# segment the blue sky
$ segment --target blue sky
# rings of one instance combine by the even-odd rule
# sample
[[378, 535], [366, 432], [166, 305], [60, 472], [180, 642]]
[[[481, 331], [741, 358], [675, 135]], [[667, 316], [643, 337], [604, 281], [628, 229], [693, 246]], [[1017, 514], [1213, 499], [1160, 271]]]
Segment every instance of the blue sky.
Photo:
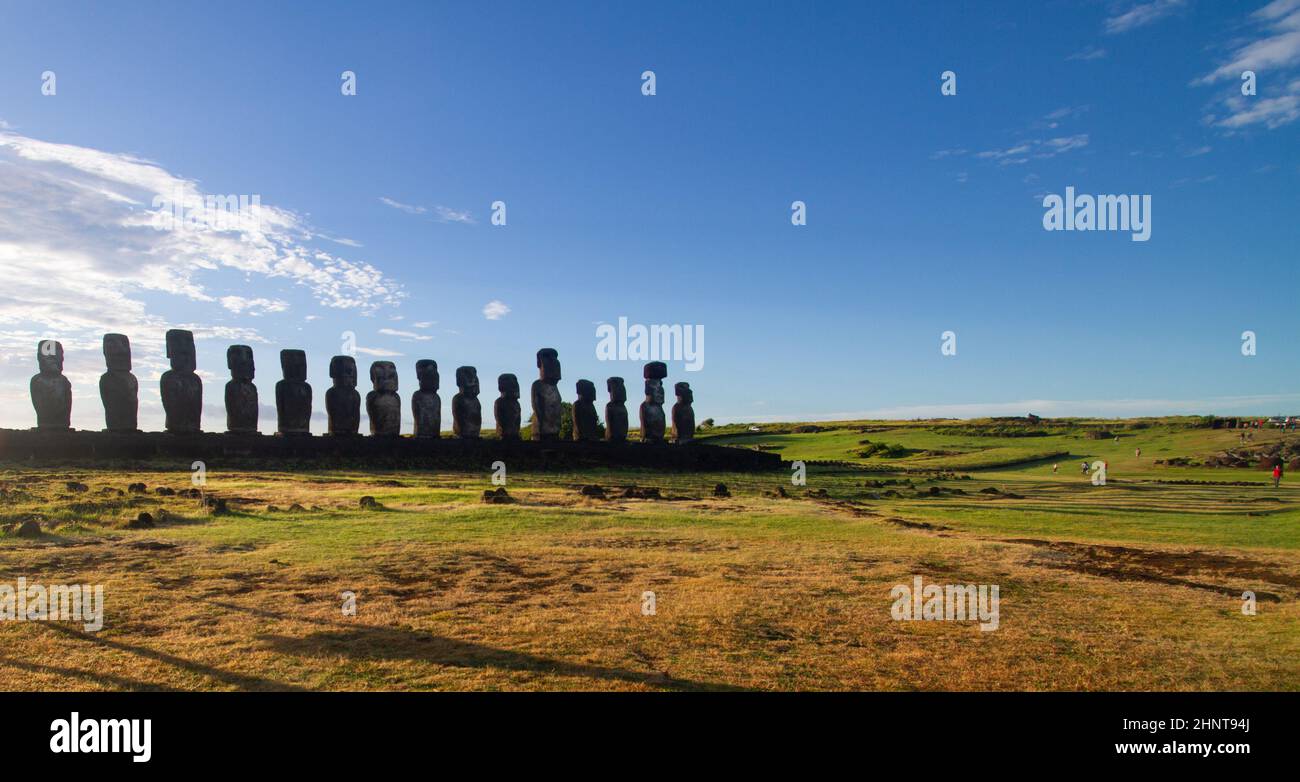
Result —
[[[566, 400], [580, 379], [623, 376], [636, 403], [640, 363], [596, 360], [599, 322], [703, 325], [703, 369], [671, 361], [669, 382], [691, 381], [698, 418], [745, 421], [1038, 413], [1052, 415], [1300, 412], [1297, 249], [1300, 245], [1300, 2], [1082, 1], [1025, 4], [721, 3], [269, 4], [49, 4], [4, 10], [0, 31], [0, 270], [0, 426], [33, 424], [26, 388], [38, 339], [62, 339], [74, 388], [74, 426], [101, 428], [99, 335], [111, 328], [133, 337], [145, 427], [159, 428], [163, 330], [194, 327], [206, 389], [205, 429], [221, 430], [226, 345], [253, 345], [264, 407], [272, 401], [280, 348], [305, 348], [321, 421], [329, 357], [355, 332], [362, 369], [378, 357], [397, 362], [406, 399], [420, 357], [440, 362], [447, 426], [456, 365], [477, 365], [488, 402], [502, 371], [532, 382], [538, 347], [559, 349]], [[266, 213], [259, 236], [177, 236], [148, 226], [151, 193], [181, 186], [206, 194], [258, 194]], [[1151, 195], [1152, 238], [1134, 243], [1126, 233], [1044, 231], [1042, 197], [1071, 186], [1081, 193]], [[1256, 70], [1258, 95], [1241, 97], [1239, 72]], [[957, 356], [940, 355], [940, 334], [957, 332]], [[807, 226], [790, 224], [793, 200], [807, 203]], [[357, 96], [340, 94], [342, 71], [356, 72]], [[942, 71], [956, 72], [957, 95], [940, 95]], [[1258, 355], [1242, 356], [1242, 331], [1257, 333]], [[506, 202], [507, 226], [493, 226], [491, 203]], [[643, 96], [641, 73], [655, 71], [656, 95]], [[56, 74], [56, 95], [42, 95], [43, 72]]]

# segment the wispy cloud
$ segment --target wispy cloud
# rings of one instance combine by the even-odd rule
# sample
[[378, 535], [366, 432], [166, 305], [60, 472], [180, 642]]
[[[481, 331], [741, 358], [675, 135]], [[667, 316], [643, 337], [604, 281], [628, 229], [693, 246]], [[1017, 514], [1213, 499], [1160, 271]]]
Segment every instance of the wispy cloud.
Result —
[[386, 205], [397, 210], [416, 215], [424, 214], [428, 211], [425, 207], [421, 206], [406, 204], [384, 196], [380, 196], [379, 200]]
[[491, 320], [500, 320], [511, 311], [510, 307], [503, 302], [496, 300], [492, 300], [484, 306], [482, 312], [486, 319]]
[[1123, 13], [1107, 18], [1104, 23], [1104, 28], [1107, 33], [1114, 34], [1123, 33], [1149, 25], [1170, 15], [1185, 4], [1185, 0], [1152, 0], [1148, 2], [1139, 3]]
[[255, 298], [251, 299], [233, 295], [220, 298], [220, 304], [226, 309], [236, 314], [246, 314], [252, 316], [259, 316], [269, 313], [282, 312], [290, 308], [288, 302], [277, 299]]
[[987, 150], [977, 153], [976, 157], [995, 161], [1002, 165], [1015, 165], [1027, 163], [1032, 159], [1049, 159], [1073, 150], [1085, 147], [1089, 144], [1089, 135], [1084, 133], [1070, 136], [1056, 137], [1042, 140], [1034, 139], [1025, 141], [1004, 149]]
[[433, 339], [433, 336], [421, 334], [414, 332], [385, 328], [380, 328], [377, 333], [384, 335], [398, 337], [407, 340], [425, 341]]
[[[1250, 20], [1258, 29], [1256, 36], [1244, 42], [1236, 42], [1226, 60], [1213, 70], [1192, 82], [1194, 86], [1209, 85], [1231, 81], [1233, 86], [1214, 104], [1219, 106], [1204, 117], [1205, 123], [1231, 133], [1260, 124], [1270, 130], [1291, 124], [1300, 118], [1300, 75], [1295, 72], [1300, 66], [1300, 0], [1274, 0], [1251, 15]], [[1257, 72], [1257, 95], [1242, 95], [1239, 88], [1242, 73], [1248, 70]]]
[[451, 222], [469, 224], [475, 224], [475, 220], [469, 210], [459, 210], [440, 205], [430, 208], [420, 205], [407, 204], [382, 195], [379, 200], [384, 204], [397, 210], [413, 215], [428, 215], [441, 222]]
[[1078, 51], [1073, 53], [1066, 57], [1066, 61], [1089, 61], [1102, 59], [1108, 56], [1108, 50], [1091, 44]]

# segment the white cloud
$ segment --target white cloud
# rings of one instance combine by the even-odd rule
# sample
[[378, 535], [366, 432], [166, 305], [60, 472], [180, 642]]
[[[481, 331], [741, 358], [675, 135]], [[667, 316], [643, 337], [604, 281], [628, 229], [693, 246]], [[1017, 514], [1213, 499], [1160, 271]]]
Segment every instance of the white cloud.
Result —
[[427, 341], [432, 339], [432, 336], [406, 331], [398, 330], [387, 328], [380, 328], [377, 333], [388, 336], [393, 336], [409, 340]]
[[289, 308], [289, 304], [282, 300], [276, 299], [256, 298], [250, 299], [238, 296], [233, 295], [223, 297], [219, 300], [222, 306], [236, 314], [247, 314], [251, 316], [259, 316], [269, 313], [283, 312]]
[[444, 222], [457, 222], [469, 224], [473, 224], [476, 222], [468, 211], [461, 211], [442, 206], [436, 206], [435, 209], [440, 219]]
[[395, 209], [411, 214], [423, 214], [427, 212], [426, 208], [422, 206], [411, 205], [399, 202], [393, 199], [386, 197], [379, 197], [381, 202]]
[[401, 357], [405, 354], [384, 349], [376, 348], [355, 347], [355, 352], [359, 354], [365, 355], [377, 358], [388, 358]]
[[[1210, 72], [1192, 82], [1193, 86], [1210, 85], [1227, 81], [1232, 83], [1215, 103], [1220, 106], [1205, 117], [1206, 124], [1221, 128], [1229, 134], [1258, 124], [1272, 130], [1300, 120], [1300, 80], [1293, 71], [1300, 67], [1300, 0], [1276, 0], [1251, 14], [1251, 20], [1260, 28], [1255, 38], [1235, 43], [1225, 62]], [[1247, 70], [1256, 71], [1258, 95], [1242, 96], [1239, 87], [1242, 73]]]
[[1089, 135], [1085, 133], [1041, 140], [1033, 139], [1019, 143], [1012, 147], [1004, 149], [983, 151], [976, 154], [976, 158], [995, 160], [1001, 165], [1023, 164], [1032, 159], [1049, 159], [1073, 150], [1085, 147], [1089, 144]]
[[436, 322], [430, 321], [420, 321], [412, 324], [413, 328], [422, 329], [426, 329], [431, 327], [436, 324]]
[[1123, 33], [1151, 24], [1166, 17], [1185, 4], [1185, 0], [1153, 0], [1149, 2], [1139, 3], [1126, 12], [1106, 19], [1104, 25], [1105, 31], [1112, 34]]
[[[457, 210], [444, 206], [438, 205], [432, 208], [432, 214], [441, 222], [454, 222], [468, 224], [472, 224], [476, 222], [468, 210]], [[425, 206], [408, 204], [384, 196], [379, 199], [385, 205], [411, 215], [421, 215], [430, 214], [431, 210]]]
[[499, 320], [509, 313], [511, 310], [509, 306], [498, 300], [492, 300], [484, 306], [482, 312], [486, 319], [491, 320]]
[[1108, 56], [1108, 52], [1105, 48], [1089, 45], [1080, 50], [1066, 57], [1066, 61], [1090, 61], [1104, 58]]

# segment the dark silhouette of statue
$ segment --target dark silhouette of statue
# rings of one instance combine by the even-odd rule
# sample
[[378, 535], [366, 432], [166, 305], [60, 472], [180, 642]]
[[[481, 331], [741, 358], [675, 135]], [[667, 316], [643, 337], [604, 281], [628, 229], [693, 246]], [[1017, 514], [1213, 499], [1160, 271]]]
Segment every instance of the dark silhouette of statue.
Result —
[[51, 340], [42, 340], [38, 345], [38, 373], [30, 380], [30, 394], [37, 418], [37, 428], [43, 430], [70, 430], [70, 417], [72, 398], [70, 381], [63, 375], [64, 351], [61, 343]]
[[478, 439], [481, 434], [481, 404], [478, 398], [480, 386], [476, 368], [471, 366], [463, 366], [456, 369], [456, 381], [459, 392], [452, 399], [453, 429], [455, 435], [464, 439]]
[[501, 396], [494, 402], [494, 414], [497, 436], [502, 440], [520, 440], [521, 408], [519, 403], [520, 389], [517, 377], [510, 373], [500, 374], [498, 381], [498, 388]]
[[377, 361], [372, 363], [370, 373], [373, 389], [366, 395], [366, 407], [370, 422], [371, 435], [382, 436], [399, 436], [401, 428], [401, 406], [398, 394], [398, 372], [392, 361]]
[[202, 382], [196, 373], [196, 355], [193, 334], [187, 330], [173, 329], [166, 332], [166, 353], [172, 368], [163, 374], [160, 381], [162, 401], [165, 413], [165, 429], [172, 433], [194, 433], [200, 431], [202, 410]]
[[557, 350], [549, 348], [543, 348], [537, 352], [537, 365], [539, 369], [539, 378], [531, 385], [532, 427], [532, 438], [536, 440], [549, 441], [558, 439], [562, 413], [561, 399], [557, 385], [561, 377], [561, 369]]
[[610, 442], [626, 442], [628, 434], [628, 413], [626, 407], [627, 394], [623, 377], [609, 377], [607, 381], [607, 388], [610, 398], [605, 408], [606, 440]]
[[259, 408], [258, 393], [253, 381], [255, 374], [255, 364], [252, 348], [244, 345], [233, 345], [227, 349], [227, 363], [232, 377], [225, 387], [225, 404], [227, 416], [227, 431], [234, 433], [254, 433], [258, 431]]
[[416, 437], [429, 438], [439, 438], [441, 427], [441, 400], [438, 392], [440, 385], [440, 376], [436, 361], [426, 359], [417, 361], [416, 370], [419, 390], [414, 393], [411, 400], [414, 423], [414, 433]]
[[598, 418], [595, 407], [596, 391], [594, 384], [590, 380], [580, 379], [576, 384], [576, 391], [577, 397], [572, 407], [573, 425], [573, 435], [575, 441], [598, 441], [600, 437], [598, 426]]
[[360, 414], [360, 396], [357, 390], [357, 368], [355, 359], [351, 356], [341, 355], [331, 358], [329, 374], [333, 381], [332, 385], [326, 392], [325, 398], [328, 420], [328, 434], [341, 436], [359, 434]]
[[304, 350], [286, 349], [279, 354], [284, 378], [276, 384], [276, 403], [278, 424], [277, 431], [283, 435], [295, 435], [310, 434], [310, 422], [312, 410], [312, 388], [306, 381], [307, 373], [307, 363]]
[[103, 338], [103, 351], [107, 371], [101, 376], [99, 384], [101, 398], [105, 411], [106, 430], [113, 432], [138, 432], [138, 380], [132, 373], [132, 361], [130, 344], [127, 336], [120, 334], [105, 334]]
[[674, 443], [686, 443], [694, 440], [695, 428], [695, 417], [693, 409], [693, 392], [687, 382], [677, 382], [675, 386], [675, 394], [678, 400], [672, 409], [672, 432]]
[[667, 366], [662, 362], [650, 362], [645, 365], [643, 373], [645, 381], [645, 400], [640, 406], [639, 415], [643, 441], [649, 442], [663, 442], [665, 433], [665, 416], [663, 408], [664, 398], [663, 380], [667, 375]]

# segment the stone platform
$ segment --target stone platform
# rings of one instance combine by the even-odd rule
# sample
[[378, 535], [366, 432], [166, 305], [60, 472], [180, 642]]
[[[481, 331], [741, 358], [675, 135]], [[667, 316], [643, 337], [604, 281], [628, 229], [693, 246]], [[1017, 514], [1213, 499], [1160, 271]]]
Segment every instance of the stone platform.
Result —
[[27, 464], [74, 464], [88, 467], [126, 461], [182, 460], [187, 470], [193, 461], [205, 461], [209, 469], [221, 466], [269, 467], [268, 462], [321, 462], [333, 466], [399, 468], [491, 469], [492, 462], [503, 461], [509, 470], [596, 467], [626, 467], [681, 471], [751, 472], [780, 469], [782, 460], [774, 453], [696, 443], [683, 444], [505, 441], [493, 439], [467, 440], [451, 438], [235, 434], [229, 433], [118, 433], [80, 430], [54, 431], [0, 429], [0, 462]]

